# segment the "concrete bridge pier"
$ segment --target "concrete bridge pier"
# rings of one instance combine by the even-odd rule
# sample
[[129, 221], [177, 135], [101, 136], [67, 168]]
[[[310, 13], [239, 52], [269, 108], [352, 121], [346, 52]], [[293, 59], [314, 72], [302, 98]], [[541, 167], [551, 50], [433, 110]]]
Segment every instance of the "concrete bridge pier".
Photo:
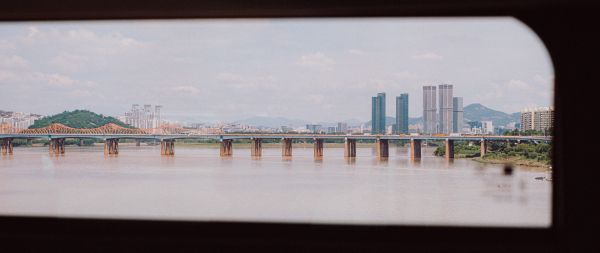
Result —
[[161, 149], [161, 155], [172, 156], [175, 154], [174, 150], [174, 146], [175, 140], [173, 139], [166, 139], [160, 141]]
[[321, 159], [323, 156], [323, 151], [324, 141], [325, 140], [321, 139], [314, 138], [314, 149], [313, 147], [314, 158], [319, 159]]
[[356, 140], [352, 139], [347, 139], [346, 137], [344, 145], [344, 157], [349, 158], [355, 158], [356, 156]]
[[377, 157], [380, 158], [388, 158], [389, 156], [389, 141], [385, 139], [377, 139], [376, 142], [376, 147]]
[[292, 155], [292, 139], [288, 138], [282, 138], [282, 156], [285, 157], [291, 157]]
[[52, 154], [64, 154], [65, 152], [65, 138], [54, 138], [49, 140], [49, 153]]
[[262, 139], [257, 138], [253, 138], [252, 140], [251, 138], [251, 156], [254, 157], [261, 157], [262, 155]]
[[445, 158], [446, 160], [450, 160], [454, 158], [454, 140], [445, 139]]
[[28, 147], [32, 146], [32, 139], [27, 139], [26, 142], [26, 146], [30, 146]]
[[13, 142], [12, 144], [13, 139], [11, 138], [2, 138], [4, 139], [0, 139], [0, 150], [2, 155], [12, 155], [13, 153]]
[[220, 156], [223, 157], [228, 157], [232, 156], [233, 151], [232, 146], [232, 140], [230, 139], [225, 139], [221, 141], [220, 148]]
[[420, 160], [421, 158], [421, 140], [411, 139], [410, 142], [411, 160]]
[[134, 142], [136, 142], [136, 146], [138, 147], [141, 146], [141, 140], [138, 139]]
[[106, 139], [104, 143], [104, 154], [107, 155], [116, 155], [119, 153], [118, 148], [119, 139]]
[[482, 157], [486, 154], [487, 150], [487, 141], [485, 139], [481, 139], [480, 144], [480, 156]]

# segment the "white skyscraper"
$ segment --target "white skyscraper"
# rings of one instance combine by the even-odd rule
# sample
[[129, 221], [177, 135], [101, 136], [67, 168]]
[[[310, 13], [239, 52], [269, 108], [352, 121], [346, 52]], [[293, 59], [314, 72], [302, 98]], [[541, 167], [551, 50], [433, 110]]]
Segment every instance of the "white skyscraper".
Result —
[[442, 84], [438, 86], [439, 92], [439, 122], [438, 120], [439, 129], [438, 133], [448, 134], [453, 132], [453, 85], [446, 84]]
[[147, 104], [140, 108], [139, 104], [133, 104], [130, 112], [126, 112], [124, 116], [119, 118], [125, 123], [137, 128], [142, 128], [147, 129], [160, 127], [161, 123], [161, 115], [160, 113], [162, 106], [156, 105], [152, 111], [152, 105]]
[[493, 122], [491, 121], [481, 121], [482, 129], [482, 133], [485, 134], [493, 134], [494, 132]]
[[436, 96], [436, 86], [423, 86], [423, 132], [431, 134], [437, 133], [437, 117]]

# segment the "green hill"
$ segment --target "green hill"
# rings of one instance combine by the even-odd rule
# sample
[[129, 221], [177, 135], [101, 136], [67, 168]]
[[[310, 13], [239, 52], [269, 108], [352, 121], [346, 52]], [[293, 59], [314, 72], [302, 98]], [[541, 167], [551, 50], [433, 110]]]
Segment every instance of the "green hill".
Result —
[[520, 122], [520, 113], [509, 114], [499, 111], [491, 109], [482, 105], [478, 103], [474, 103], [464, 107], [464, 121], [492, 121], [494, 126], [504, 126], [512, 122]]
[[113, 117], [105, 116], [101, 114], [97, 114], [93, 112], [86, 110], [75, 110], [71, 112], [67, 111], [52, 116], [48, 116], [35, 121], [33, 125], [28, 128], [42, 128], [47, 126], [53, 123], [59, 123], [70, 127], [77, 128], [95, 128], [110, 123], [114, 123], [123, 127], [132, 128], [130, 126]]

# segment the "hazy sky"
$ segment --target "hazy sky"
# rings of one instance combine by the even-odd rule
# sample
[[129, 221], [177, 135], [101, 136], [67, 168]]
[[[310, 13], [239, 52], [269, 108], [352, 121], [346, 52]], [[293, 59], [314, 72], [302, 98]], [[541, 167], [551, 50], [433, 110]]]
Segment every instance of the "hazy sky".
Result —
[[464, 96], [464, 104], [479, 103], [506, 112], [516, 112], [525, 107], [551, 105], [554, 72], [547, 52], [537, 36], [521, 23], [511, 18], [431, 19], [404, 18], [400, 19], [321, 19], [219, 20], [53, 22], [0, 23], [0, 109], [45, 114], [51, 114], [80, 108], [115, 116], [122, 115], [133, 104], [163, 104], [163, 118], [196, 122], [228, 121], [255, 116], [281, 116], [312, 121], [370, 120], [371, 98], [378, 92], [387, 92], [387, 116], [395, 116], [395, 96], [407, 92], [410, 97], [410, 117], [422, 116], [422, 85], [453, 84], [455, 96]]

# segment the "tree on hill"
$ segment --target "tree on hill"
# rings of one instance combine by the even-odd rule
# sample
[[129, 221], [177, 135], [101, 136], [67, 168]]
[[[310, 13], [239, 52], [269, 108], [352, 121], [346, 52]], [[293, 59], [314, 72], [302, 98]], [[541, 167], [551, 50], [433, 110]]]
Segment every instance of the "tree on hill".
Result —
[[54, 123], [58, 123], [74, 128], [95, 128], [109, 123], [113, 123], [126, 128], [133, 128], [128, 125], [113, 117], [105, 116], [101, 114], [97, 114], [93, 112], [86, 110], [75, 110], [71, 112], [67, 111], [52, 116], [48, 116], [35, 121], [33, 125], [29, 127], [30, 129], [35, 128], [42, 128]]

